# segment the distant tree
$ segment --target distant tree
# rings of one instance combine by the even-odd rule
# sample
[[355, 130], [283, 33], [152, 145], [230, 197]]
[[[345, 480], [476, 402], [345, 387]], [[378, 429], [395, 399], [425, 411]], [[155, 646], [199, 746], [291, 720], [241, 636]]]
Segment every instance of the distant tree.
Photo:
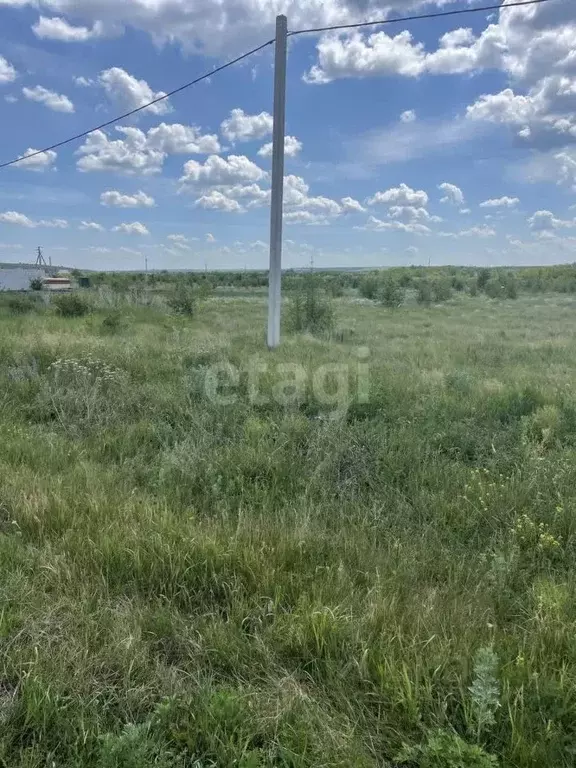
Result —
[[478, 290], [482, 291], [484, 290], [491, 277], [491, 270], [487, 268], [483, 268], [478, 272], [477, 281]]
[[42, 278], [38, 277], [30, 280], [30, 290], [35, 291], [41, 291], [43, 288], [43, 283]]

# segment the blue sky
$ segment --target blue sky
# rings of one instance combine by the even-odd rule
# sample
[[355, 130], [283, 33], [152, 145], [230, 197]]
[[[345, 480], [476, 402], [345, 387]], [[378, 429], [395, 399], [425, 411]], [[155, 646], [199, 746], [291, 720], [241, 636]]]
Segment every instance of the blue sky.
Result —
[[[542, 5], [340, 33], [296, 37], [289, 44], [284, 266], [330, 266], [412, 264], [540, 264], [576, 261], [576, 8], [572, 0], [553, 0]], [[267, 259], [273, 48], [269, 49], [121, 124], [34, 160], [0, 171], [0, 260], [27, 260], [40, 244], [55, 263], [88, 268], [116, 269], [165, 268], [266, 268]], [[400, 0], [129, 0], [0, 0], [0, 161], [6, 161], [94, 126], [172, 89], [273, 36], [275, 13], [285, 11], [291, 29], [479, 5], [475, 2]]]

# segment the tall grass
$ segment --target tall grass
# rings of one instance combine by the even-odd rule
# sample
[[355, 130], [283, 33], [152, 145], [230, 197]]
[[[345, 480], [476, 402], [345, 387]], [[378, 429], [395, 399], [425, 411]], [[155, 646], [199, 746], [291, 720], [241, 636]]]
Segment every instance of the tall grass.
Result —
[[[8, 766], [220, 767], [493, 766], [530, 768], [572, 766], [575, 712], [576, 406], [573, 390], [576, 344], [571, 331], [575, 305], [571, 298], [521, 296], [513, 303], [461, 296], [426, 310], [413, 303], [391, 312], [383, 307], [338, 300], [339, 319], [355, 327], [354, 343], [292, 333], [274, 354], [263, 350], [265, 307], [261, 301], [210, 299], [193, 318], [155, 306], [119, 304], [124, 324], [108, 333], [101, 330], [110, 309], [68, 319], [52, 313], [0, 316], [0, 762]], [[310, 372], [330, 362], [357, 369], [357, 345], [369, 347], [370, 399], [333, 412], [318, 405], [311, 390], [290, 407], [274, 399], [274, 365], [297, 363]], [[202, 383], [212, 364], [232, 363], [239, 368], [252, 357], [273, 366], [261, 378], [260, 400], [251, 403], [245, 386], [231, 406], [208, 400]]]

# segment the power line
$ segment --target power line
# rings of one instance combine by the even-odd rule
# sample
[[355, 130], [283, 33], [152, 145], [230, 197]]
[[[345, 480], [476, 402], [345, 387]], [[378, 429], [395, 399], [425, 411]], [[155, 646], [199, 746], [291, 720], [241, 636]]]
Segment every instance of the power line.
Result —
[[99, 130], [101, 130], [138, 113], [183, 91], [199, 83], [257, 53], [274, 43], [274, 38], [203, 75], [139, 107], [92, 128], [43, 149], [4, 163], [0, 163], [0, 169], [8, 167], [61, 147], [83, 138]]
[[505, 10], [510, 8], [542, 4], [552, 0], [521, 0], [517, 2], [472, 8], [459, 9], [448, 11], [432, 13], [358, 23], [337, 25], [307, 29], [293, 31], [289, 32], [289, 36], [293, 36], [310, 33], [318, 33], [335, 30], [351, 29], [392, 24], [406, 22], [431, 19], [448, 17], [466, 14], [499, 10]]

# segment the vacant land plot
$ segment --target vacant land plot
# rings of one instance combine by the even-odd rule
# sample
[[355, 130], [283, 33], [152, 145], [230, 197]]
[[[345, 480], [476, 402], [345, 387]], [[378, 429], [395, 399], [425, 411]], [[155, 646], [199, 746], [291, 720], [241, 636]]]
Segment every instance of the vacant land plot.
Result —
[[[512, 301], [463, 296], [441, 306], [387, 309], [346, 298], [336, 300], [337, 329], [330, 340], [290, 334], [274, 354], [264, 350], [265, 304], [262, 298], [211, 297], [191, 319], [159, 307], [129, 307], [66, 318], [51, 311], [0, 314], [0, 765], [141, 768], [398, 766], [486, 768], [490, 766], [573, 766], [576, 760], [576, 345], [576, 298], [541, 295]], [[298, 403], [279, 385], [292, 375], [301, 391]]]

